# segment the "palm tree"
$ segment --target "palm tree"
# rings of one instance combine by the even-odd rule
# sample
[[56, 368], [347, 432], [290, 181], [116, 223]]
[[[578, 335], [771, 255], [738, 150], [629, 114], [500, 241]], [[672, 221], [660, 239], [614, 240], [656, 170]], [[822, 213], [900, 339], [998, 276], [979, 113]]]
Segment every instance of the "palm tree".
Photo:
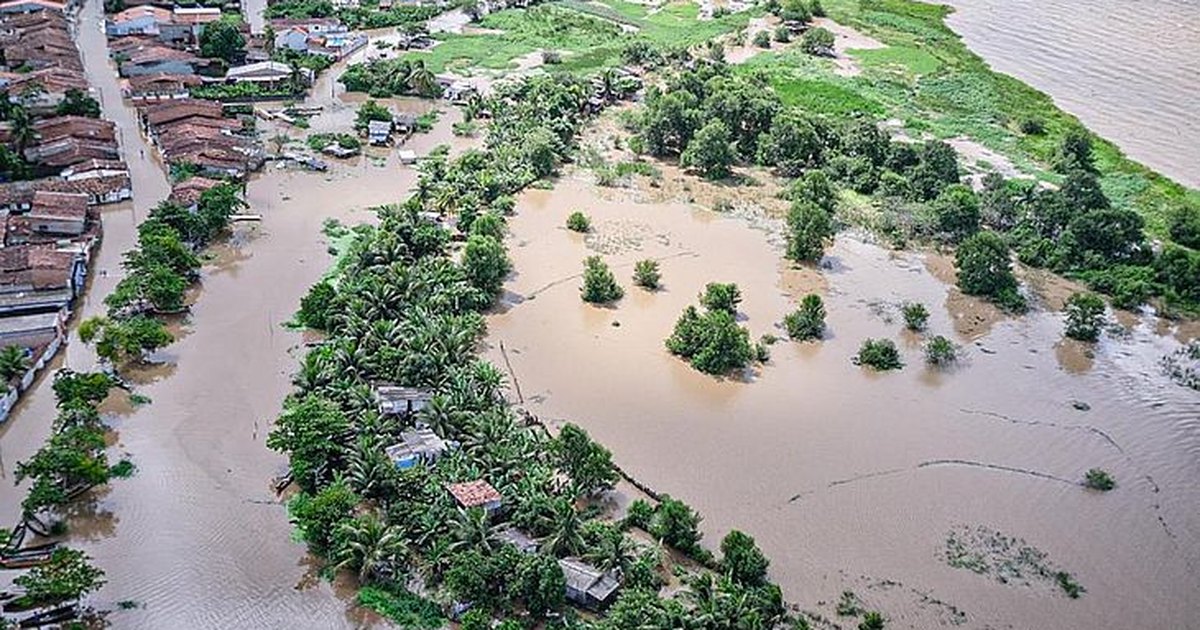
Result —
[[477, 508], [458, 509], [451, 525], [452, 540], [450, 544], [450, 550], [457, 553], [467, 550], [477, 550], [483, 552], [490, 552], [497, 546], [495, 537], [499, 527], [491, 525], [489, 516], [486, 510]]
[[29, 364], [25, 348], [18, 346], [8, 346], [0, 350], [0, 376], [6, 384], [14, 378], [23, 374], [27, 371]]
[[589, 537], [589, 544], [583, 556], [588, 562], [601, 569], [615, 571], [619, 574], [623, 574], [631, 566], [635, 559], [633, 544], [618, 527], [597, 521], [593, 521], [586, 526], [589, 531], [593, 535]]
[[442, 91], [433, 73], [428, 70], [423, 60], [417, 60], [413, 64], [410, 70], [408, 78], [408, 83], [412, 90], [421, 96], [430, 97], [440, 96]]
[[23, 157], [26, 149], [37, 141], [37, 135], [33, 125], [33, 121], [25, 107], [20, 105], [14, 105], [10, 114], [10, 120], [12, 124], [11, 131], [11, 137], [19, 155]]
[[549, 533], [542, 543], [542, 551], [560, 557], [577, 554], [583, 547], [584, 543], [582, 532], [583, 520], [568, 499], [555, 499], [553, 509], [545, 526], [545, 530]]
[[379, 579], [393, 576], [405, 551], [404, 538], [401, 531], [396, 527], [388, 525], [373, 512], [341, 524], [342, 531], [347, 540], [338, 567], [355, 570], [360, 582], [365, 584]]

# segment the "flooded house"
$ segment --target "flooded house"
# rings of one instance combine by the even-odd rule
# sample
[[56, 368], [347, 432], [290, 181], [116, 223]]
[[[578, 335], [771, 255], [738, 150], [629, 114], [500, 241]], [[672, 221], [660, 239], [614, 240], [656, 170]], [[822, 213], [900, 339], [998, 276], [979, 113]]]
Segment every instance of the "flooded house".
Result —
[[81, 252], [67, 249], [59, 249], [51, 245], [17, 245], [0, 248], [0, 317], [60, 311], [68, 307], [72, 300], [83, 288], [86, 272], [86, 260]]
[[610, 604], [619, 588], [620, 584], [615, 575], [601, 570], [576, 558], [567, 558], [558, 560], [566, 581], [566, 599], [588, 610], [601, 610]]
[[427, 426], [419, 425], [413, 429], [401, 432], [401, 441], [386, 448], [385, 453], [398, 469], [408, 469], [420, 463], [432, 465], [445, 453], [454, 446], [454, 443], [443, 439]]
[[224, 183], [220, 180], [199, 176], [195, 176], [174, 184], [168, 197], [168, 201], [195, 212], [198, 208], [199, 199], [204, 192]]
[[415, 413], [424, 408], [433, 397], [433, 392], [427, 389], [389, 385], [379, 385], [374, 388], [374, 395], [379, 413], [386, 416], [404, 416]]
[[498, 491], [487, 481], [482, 479], [467, 482], [448, 484], [447, 489], [454, 498], [459, 506], [465, 509], [482, 508], [489, 514], [494, 514], [502, 508], [502, 498]]
[[385, 146], [391, 143], [392, 125], [391, 121], [383, 121], [373, 120], [368, 123], [368, 140], [371, 145], [380, 146]]
[[122, 84], [122, 91], [124, 96], [136, 104], [188, 98], [192, 88], [202, 85], [203, 81], [199, 76], [161, 73], [142, 75], [126, 78]]
[[195, 74], [203, 66], [207, 66], [208, 62], [189, 52], [157, 44], [140, 46], [126, 53], [127, 58], [119, 64], [119, 73], [123, 77], [164, 74], [187, 75]]
[[64, 334], [65, 324], [63, 311], [52, 312], [0, 318], [0, 348], [12, 346], [31, 348], [47, 345]]
[[315, 18], [308, 20], [272, 20], [272, 24], [276, 31], [273, 42], [277, 50], [290, 50], [302, 53], [319, 55], [339, 60], [366, 46], [369, 40], [364, 33], [350, 31], [341, 21], [334, 18]]
[[30, 209], [25, 218], [33, 235], [80, 236], [86, 227], [88, 202], [87, 196], [82, 194], [42, 191], [36, 191]]
[[[252, 83], [270, 89], [276, 89], [282, 87], [289, 87], [293, 79], [293, 70], [289, 65], [275, 61], [264, 61], [228, 69], [225, 77], [225, 81], [232, 84], [243, 83]], [[300, 78], [306, 85], [312, 81], [312, 70], [301, 69]]]

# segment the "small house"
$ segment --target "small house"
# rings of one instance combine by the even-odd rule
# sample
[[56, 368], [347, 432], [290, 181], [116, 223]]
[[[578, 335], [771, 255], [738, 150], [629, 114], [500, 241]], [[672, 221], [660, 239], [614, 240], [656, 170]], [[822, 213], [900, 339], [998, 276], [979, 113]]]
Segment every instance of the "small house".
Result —
[[0, 318], [0, 347], [15, 346], [29, 348], [40, 346], [49, 343], [62, 334], [64, 329], [63, 310], [54, 312], [24, 315]]
[[419, 426], [410, 431], [401, 432], [401, 442], [385, 448], [386, 454], [398, 469], [408, 469], [419, 463], [434, 464], [453, 444], [443, 439], [428, 427]]
[[410, 165], [416, 163], [418, 159], [416, 152], [411, 150], [401, 150], [397, 153], [401, 164], [406, 165]]
[[88, 205], [88, 196], [84, 194], [40, 191], [34, 193], [32, 204], [27, 218], [30, 229], [34, 234], [77, 236], [84, 232]]
[[374, 393], [379, 413], [383, 415], [401, 416], [415, 413], [424, 408], [433, 397], [433, 391], [418, 388], [384, 385], [376, 386]]
[[[248, 82], [271, 87], [277, 87], [290, 81], [294, 73], [289, 65], [275, 61], [265, 61], [232, 68], [226, 73], [225, 80], [230, 83], [244, 83]], [[307, 83], [311, 77], [311, 72], [301, 68], [301, 79]]]
[[502, 503], [501, 494], [485, 480], [476, 480], [468, 482], [450, 484], [446, 487], [460, 506], [466, 509], [480, 507], [490, 514], [500, 510]]
[[390, 121], [380, 121], [374, 120], [368, 122], [368, 140], [370, 144], [380, 146], [389, 144], [391, 140], [392, 124]]
[[559, 560], [559, 564], [563, 572], [566, 583], [566, 598], [578, 605], [591, 610], [601, 610], [611, 603], [616, 592], [619, 588], [619, 581], [611, 572], [605, 572], [578, 559], [568, 558]]
[[394, 115], [393, 120], [394, 127], [397, 131], [404, 132], [412, 132], [416, 130], [418, 120], [418, 116], [414, 113], [410, 112], [401, 112]]

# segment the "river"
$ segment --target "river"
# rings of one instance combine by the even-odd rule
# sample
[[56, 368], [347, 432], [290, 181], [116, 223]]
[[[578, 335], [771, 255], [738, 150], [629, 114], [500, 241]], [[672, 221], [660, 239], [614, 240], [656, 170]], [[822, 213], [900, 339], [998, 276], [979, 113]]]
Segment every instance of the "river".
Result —
[[1130, 157], [1193, 188], [1200, 188], [1200, 115], [1196, 115], [1200, 94], [1200, 4], [1195, 0], [1149, 0], [1143, 3], [1114, 0], [947, 0], [956, 10], [947, 21], [968, 45], [997, 70], [1013, 76], [1052, 96], [1060, 107], [1079, 117], [1084, 124], [1121, 147]]

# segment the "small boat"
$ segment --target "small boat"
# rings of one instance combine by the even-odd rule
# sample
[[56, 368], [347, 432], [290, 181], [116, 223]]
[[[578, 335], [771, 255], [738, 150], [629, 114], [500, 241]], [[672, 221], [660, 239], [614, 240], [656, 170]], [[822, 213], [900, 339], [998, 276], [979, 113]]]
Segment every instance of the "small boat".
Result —
[[35, 614], [20, 620], [18, 624], [20, 628], [35, 628], [50, 625], [62, 624], [67, 621], [74, 619], [78, 616], [78, 610], [74, 604], [63, 606]]

